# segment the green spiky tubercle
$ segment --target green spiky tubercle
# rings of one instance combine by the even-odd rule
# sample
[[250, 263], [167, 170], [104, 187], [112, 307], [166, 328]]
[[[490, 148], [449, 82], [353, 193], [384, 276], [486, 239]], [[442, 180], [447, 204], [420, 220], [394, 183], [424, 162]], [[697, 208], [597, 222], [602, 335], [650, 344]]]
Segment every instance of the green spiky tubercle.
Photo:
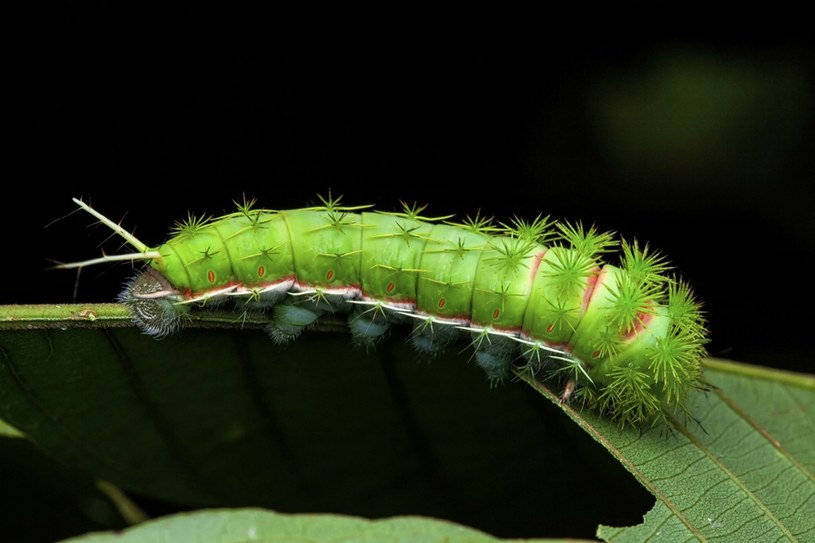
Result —
[[[238, 212], [212, 221], [190, 220], [178, 226], [172, 238], [154, 250], [162, 255], [150, 264], [184, 296], [181, 305], [219, 299], [226, 290], [238, 300], [259, 299], [263, 292], [275, 292], [276, 339], [292, 337], [324, 312], [337, 310], [343, 300], [364, 304], [353, 315], [352, 328], [359, 337], [377, 338], [391, 322], [415, 319], [414, 344], [429, 351], [466, 328], [476, 349], [476, 359], [493, 377], [501, 376], [521, 353], [532, 370], [553, 369], [568, 380], [566, 393], [626, 424], [648, 423], [684, 407], [685, 395], [697, 385], [707, 335], [699, 308], [687, 286], [669, 276], [664, 259], [635, 244], [622, 243], [623, 257], [618, 267], [602, 263], [601, 258], [618, 244], [611, 235], [566, 224], [551, 224], [545, 219], [494, 228], [488, 221], [472, 220], [463, 224], [442, 224], [422, 218], [414, 207], [399, 213], [362, 212], [328, 200], [324, 206], [285, 211], [256, 210], [246, 205]], [[293, 300], [279, 296], [288, 292], [310, 294]]]

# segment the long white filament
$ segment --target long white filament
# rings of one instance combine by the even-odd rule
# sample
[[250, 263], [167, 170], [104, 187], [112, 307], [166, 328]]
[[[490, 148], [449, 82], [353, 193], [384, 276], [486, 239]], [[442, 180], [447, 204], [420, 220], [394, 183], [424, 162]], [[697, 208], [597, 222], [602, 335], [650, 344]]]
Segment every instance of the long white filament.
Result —
[[58, 264], [53, 268], [62, 269], [72, 269], [104, 263], [122, 261], [127, 261], [148, 260], [162, 257], [158, 251], [148, 251], [149, 247], [121, 226], [100, 213], [81, 200], [73, 197], [73, 202], [83, 209], [124, 239], [129, 244], [139, 251], [139, 253], [116, 255], [105, 255], [100, 257], [79, 262], [65, 263]]

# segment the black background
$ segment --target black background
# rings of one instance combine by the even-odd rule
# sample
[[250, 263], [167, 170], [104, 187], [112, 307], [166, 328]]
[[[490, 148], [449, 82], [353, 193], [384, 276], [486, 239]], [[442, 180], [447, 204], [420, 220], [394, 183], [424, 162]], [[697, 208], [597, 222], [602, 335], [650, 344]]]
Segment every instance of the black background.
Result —
[[[400, 200], [430, 205], [429, 214], [480, 212], [505, 221], [514, 215], [531, 219], [539, 213], [593, 224], [648, 242], [668, 255], [706, 304], [715, 356], [810, 371], [811, 269], [815, 248], [813, 169], [813, 85], [811, 28], [764, 27], [753, 32], [683, 24], [568, 26], [558, 19], [530, 13], [381, 13], [339, 11], [295, 14], [262, 10], [251, 4], [230, 12], [169, 12], [157, 6], [121, 10], [65, 4], [32, 27], [21, 75], [7, 83], [21, 94], [10, 105], [21, 125], [14, 125], [11, 158], [3, 219], [8, 249], [4, 255], [1, 303], [71, 302], [76, 276], [71, 272], [46, 270], [50, 260], [69, 261], [94, 257], [109, 234], [88, 216], [72, 215], [71, 197], [80, 196], [154, 246], [163, 240], [173, 222], [191, 213], [221, 214], [245, 194], [268, 208], [289, 208], [315, 202], [317, 193], [344, 194], [348, 204], [371, 203], [382, 209], [398, 208]], [[77, 301], [112, 301], [130, 270], [120, 265], [84, 269], [78, 284]], [[109, 253], [121, 250], [118, 241], [103, 245]]]

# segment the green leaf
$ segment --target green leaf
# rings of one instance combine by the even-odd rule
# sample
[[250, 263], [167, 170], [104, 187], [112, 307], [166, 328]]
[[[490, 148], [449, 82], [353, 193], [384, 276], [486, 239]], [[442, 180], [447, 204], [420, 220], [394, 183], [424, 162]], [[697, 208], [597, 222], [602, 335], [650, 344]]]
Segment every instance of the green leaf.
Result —
[[[720, 360], [706, 362], [706, 378], [713, 390], [706, 395], [697, 394], [692, 412], [695, 421], [672, 420], [669, 430], [654, 428], [639, 435], [621, 429], [589, 412], [579, 413], [564, 405], [573, 419], [611, 452], [659, 500], [642, 525], [625, 530], [601, 526], [597, 535], [607, 541], [640, 541], [661, 538], [671, 541], [701, 540], [752, 541], [811, 541], [815, 536], [815, 450], [812, 445], [815, 426], [815, 378], [797, 374]], [[556, 402], [551, 392], [534, 382], [528, 382]]]
[[[502, 536], [510, 529], [489, 523], [502, 506], [517, 513], [516, 526], [532, 520], [532, 535], [548, 535], [552, 523], [564, 522], [555, 534], [573, 534], [581, 517], [597, 524], [615, 524], [612, 510], [637, 497], [616, 474], [612, 456], [658, 499], [642, 525], [629, 515], [628, 529], [600, 528], [598, 536], [622, 542], [669, 536], [667, 540], [811, 540], [815, 531], [815, 459], [811, 439], [815, 425], [815, 378], [721, 361], [709, 361], [705, 376], [715, 389], [692, 397], [692, 414], [699, 422], [674, 420], [670, 429], [624, 430], [592, 413], [558, 403], [556, 395], [538, 382], [508, 383], [490, 390], [482, 373], [459, 352], [423, 364], [399, 334], [367, 353], [352, 347], [341, 325], [331, 323], [282, 350], [256, 329], [262, 322], [234, 322], [234, 314], [205, 313], [178, 335], [157, 342], [128, 327], [128, 316], [117, 306], [0, 306], [0, 373], [0, 417], [19, 430], [50, 455], [134, 493], [191, 507], [259, 506], [288, 511], [326, 511], [375, 517], [410, 511], [421, 502], [421, 513], [463, 522]], [[586, 444], [587, 434], [612, 453], [598, 456]], [[540, 393], [578, 423], [572, 426]]]
[[[345, 325], [327, 323], [320, 332], [308, 333], [286, 348], [277, 347], [254, 322], [236, 323], [232, 313], [207, 314], [173, 336], [157, 341], [129, 326], [129, 316], [116, 305], [50, 307], [52, 317], [21, 320], [24, 313], [42, 314], [44, 307], [0, 308], [6, 332], [0, 332], [0, 416], [21, 430], [50, 455], [116, 485], [140, 500], [159, 501], [174, 508], [257, 506], [290, 512], [317, 511], [377, 517], [411, 513], [449, 519], [501, 536], [550, 535], [592, 536], [598, 522], [639, 518], [652, 502], [647, 493], [600, 447], [532, 389], [515, 382], [492, 388], [483, 372], [455, 347], [445, 356], [422, 360], [399, 332], [370, 351], [353, 347]], [[591, 488], [598, 484], [628, 497], [621, 502]], [[555, 515], [540, 508], [560, 503]]]
[[[347, 516], [316, 514], [290, 515], [255, 509], [237, 510], [212, 510], [172, 516], [146, 523], [122, 532], [90, 535], [71, 539], [63, 543], [133, 543], [165, 541], [172, 542], [217, 543], [242, 543], [248, 541], [284, 543], [335, 543], [339, 541], [358, 542], [417, 543], [489, 543], [503, 541], [478, 531], [448, 522], [420, 517], [398, 517], [379, 520], [371, 520]], [[536, 539], [523, 541], [530, 543], [545, 542], [555, 543], [566, 540]]]

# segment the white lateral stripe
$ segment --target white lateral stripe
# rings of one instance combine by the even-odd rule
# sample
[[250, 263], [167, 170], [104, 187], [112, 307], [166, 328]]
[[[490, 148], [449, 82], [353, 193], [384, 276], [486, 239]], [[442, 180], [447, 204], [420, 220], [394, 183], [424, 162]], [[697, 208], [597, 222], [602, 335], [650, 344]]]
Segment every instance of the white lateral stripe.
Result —
[[226, 288], [218, 290], [213, 291], [209, 291], [202, 295], [195, 298], [190, 299], [179, 302], [179, 304], [189, 304], [199, 302], [205, 302], [210, 299], [215, 297], [227, 295], [239, 287], [235, 286], [231, 286]]
[[512, 339], [518, 339], [519, 332], [516, 333], [503, 331], [487, 327], [477, 328], [479, 327], [465, 326], [457, 326], [457, 328], [466, 331], [481, 333], [485, 332], [491, 335], [506, 337]]

